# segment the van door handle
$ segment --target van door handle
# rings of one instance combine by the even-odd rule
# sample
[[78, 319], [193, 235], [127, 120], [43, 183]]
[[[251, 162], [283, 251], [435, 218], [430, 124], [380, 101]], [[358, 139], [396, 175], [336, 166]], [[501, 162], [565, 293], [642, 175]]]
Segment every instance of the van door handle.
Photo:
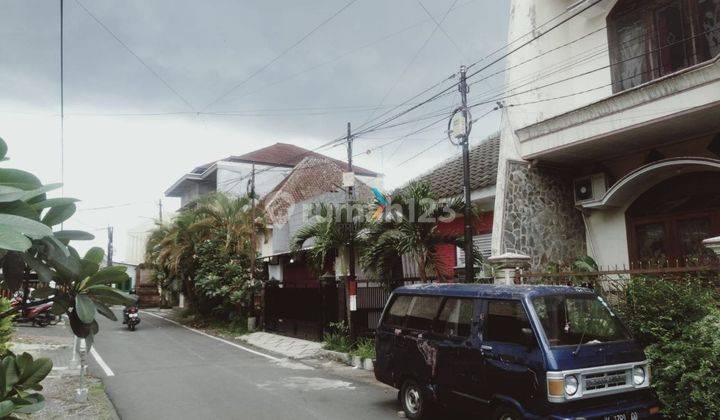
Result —
[[481, 345], [481, 350], [488, 352], [492, 352], [493, 349], [492, 346], [486, 345]]

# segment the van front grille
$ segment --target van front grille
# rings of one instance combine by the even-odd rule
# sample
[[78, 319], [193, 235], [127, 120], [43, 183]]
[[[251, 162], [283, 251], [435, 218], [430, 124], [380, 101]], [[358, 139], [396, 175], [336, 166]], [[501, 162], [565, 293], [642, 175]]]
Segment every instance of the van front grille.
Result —
[[582, 375], [584, 390], [588, 392], [599, 391], [623, 387], [629, 384], [630, 376], [632, 371], [629, 369], [624, 370], [618, 370]]

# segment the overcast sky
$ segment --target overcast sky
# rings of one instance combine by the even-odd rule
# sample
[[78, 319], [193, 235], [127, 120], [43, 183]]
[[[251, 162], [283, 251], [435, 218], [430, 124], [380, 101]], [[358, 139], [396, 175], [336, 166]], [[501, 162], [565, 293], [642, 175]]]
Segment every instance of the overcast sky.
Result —
[[[244, 1], [240, 0], [79, 0], [88, 10], [153, 70], [144, 66], [74, 0], [65, 0], [65, 195], [81, 199], [80, 210], [66, 227], [90, 230], [98, 236], [93, 245], [105, 246], [104, 227], [111, 225], [116, 229], [116, 260], [124, 259], [127, 231], [157, 216], [157, 201], [174, 181], [197, 165], [283, 141], [311, 149], [343, 134], [348, 120], [356, 127], [388, 108], [373, 112], [372, 107], [397, 105], [455, 72], [460, 65], [478, 60], [506, 42], [507, 8], [506, 0], [422, 0], [425, 7], [438, 23], [454, 3], [439, 31], [418, 0], [358, 0], [265, 69], [259, 70], [344, 6], [345, 0]], [[11, 160], [4, 165], [30, 170], [47, 183], [60, 181], [59, 56], [59, 0], [0, 0], [0, 136], [9, 144]], [[357, 164], [386, 174], [385, 187], [397, 186], [459, 152], [446, 141], [404, 164], [400, 164], [443, 138], [443, 125], [379, 149], [374, 148], [422, 127], [430, 120], [373, 133], [355, 141], [356, 152], [372, 151], [356, 158]], [[472, 137], [475, 142], [498, 129], [497, 112], [475, 123]], [[460, 95], [452, 94], [428, 105], [409, 117], [417, 117], [457, 103]], [[473, 86], [478, 94], [500, 85], [502, 77]], [[347, 154], [339, 147], [322, 152], [341, 159]], [[165, 197], [164, 204], [171, 211], [180, 203]]]

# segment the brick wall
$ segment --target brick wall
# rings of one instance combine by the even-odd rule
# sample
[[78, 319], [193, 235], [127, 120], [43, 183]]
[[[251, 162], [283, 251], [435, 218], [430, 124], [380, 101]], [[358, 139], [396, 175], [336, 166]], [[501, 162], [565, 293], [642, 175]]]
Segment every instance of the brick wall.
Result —
[[[452, 276], [454, 272], [454, 268], [457, 264], [457, 255], [455, 245], [446, 244], [437, 246], [437, 252], [438, 258], [445, 267], [445, 271], [444, 275], [448, 276]], [[437, 230], [438, 234], [447, 235], [462, 236], [464, 233], [464, 216], [457, 216], [451, 223], [439, 223]], [[492, 232], [493, 219], [493, 212], [486, 212], [479, 215], [474, 225], [474, 229], [473, 233], [476, 235], [483, 234], [487, 234]]]

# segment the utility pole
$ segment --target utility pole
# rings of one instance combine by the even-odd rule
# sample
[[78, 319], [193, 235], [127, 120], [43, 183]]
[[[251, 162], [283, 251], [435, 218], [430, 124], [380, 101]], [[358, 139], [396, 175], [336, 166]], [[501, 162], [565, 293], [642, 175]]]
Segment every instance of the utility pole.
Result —
[[[64, 162], [64, 0], [60, 0], [60, 8], [59, 12], [60, 22], [60, 168], [61, 196], [64, 196], [64, 177], [65, 173]], [[64, 221], [61, 225], [61, 231], [64, 227]]]
[[251, 283], [254, 283], [254, 278], [256, 263], [256, 243], [255, 220], [255, 165], [253, 162], [252, 167], [250, 186], [251, 210], [251, 248], [250, 273], [250, 277]]
[[107, 265], [108, 267], [113, 265], [113, 230], [114, 230], [112, 226], [108, 226], [107, 229], [108, 236], [107, 255]]
[[162, 199], [160, 199], [158, 200], [159, 216], [159, 223], [162, 224], [163, 222], [163, 206]]
[[[349, 270], [345, 286], [346, 314], [348, 322], [348, 326], [351, 341], [354, 341], [355, 335], [352, 319], [351, 292], [355, 293], [356, 287], [354, 234], [353, 214], [354, 194], [354, 185], [347, 185], [347, 225], [349, 230], [348, 259]], [[353, 174], [353, 138], [351, 132], [351, 123], [347, 122], [347, 138], [348, 172]]]
[[462, 141], [464, 203], [465, 201], [464, 216], [465, 256], [465, 281], [470, 282], [474, 280], [473, 241], [473, 225], [471, 204], [470, 177], [469, 135], [470, 127], [467, 104], [467, 94], [469, 89], [466, 80], [466, 68], [463, 64], [460, 69], [460, 77], [459, 88], [462, 100], [462, 110], [461, 110], [466, 127]]

